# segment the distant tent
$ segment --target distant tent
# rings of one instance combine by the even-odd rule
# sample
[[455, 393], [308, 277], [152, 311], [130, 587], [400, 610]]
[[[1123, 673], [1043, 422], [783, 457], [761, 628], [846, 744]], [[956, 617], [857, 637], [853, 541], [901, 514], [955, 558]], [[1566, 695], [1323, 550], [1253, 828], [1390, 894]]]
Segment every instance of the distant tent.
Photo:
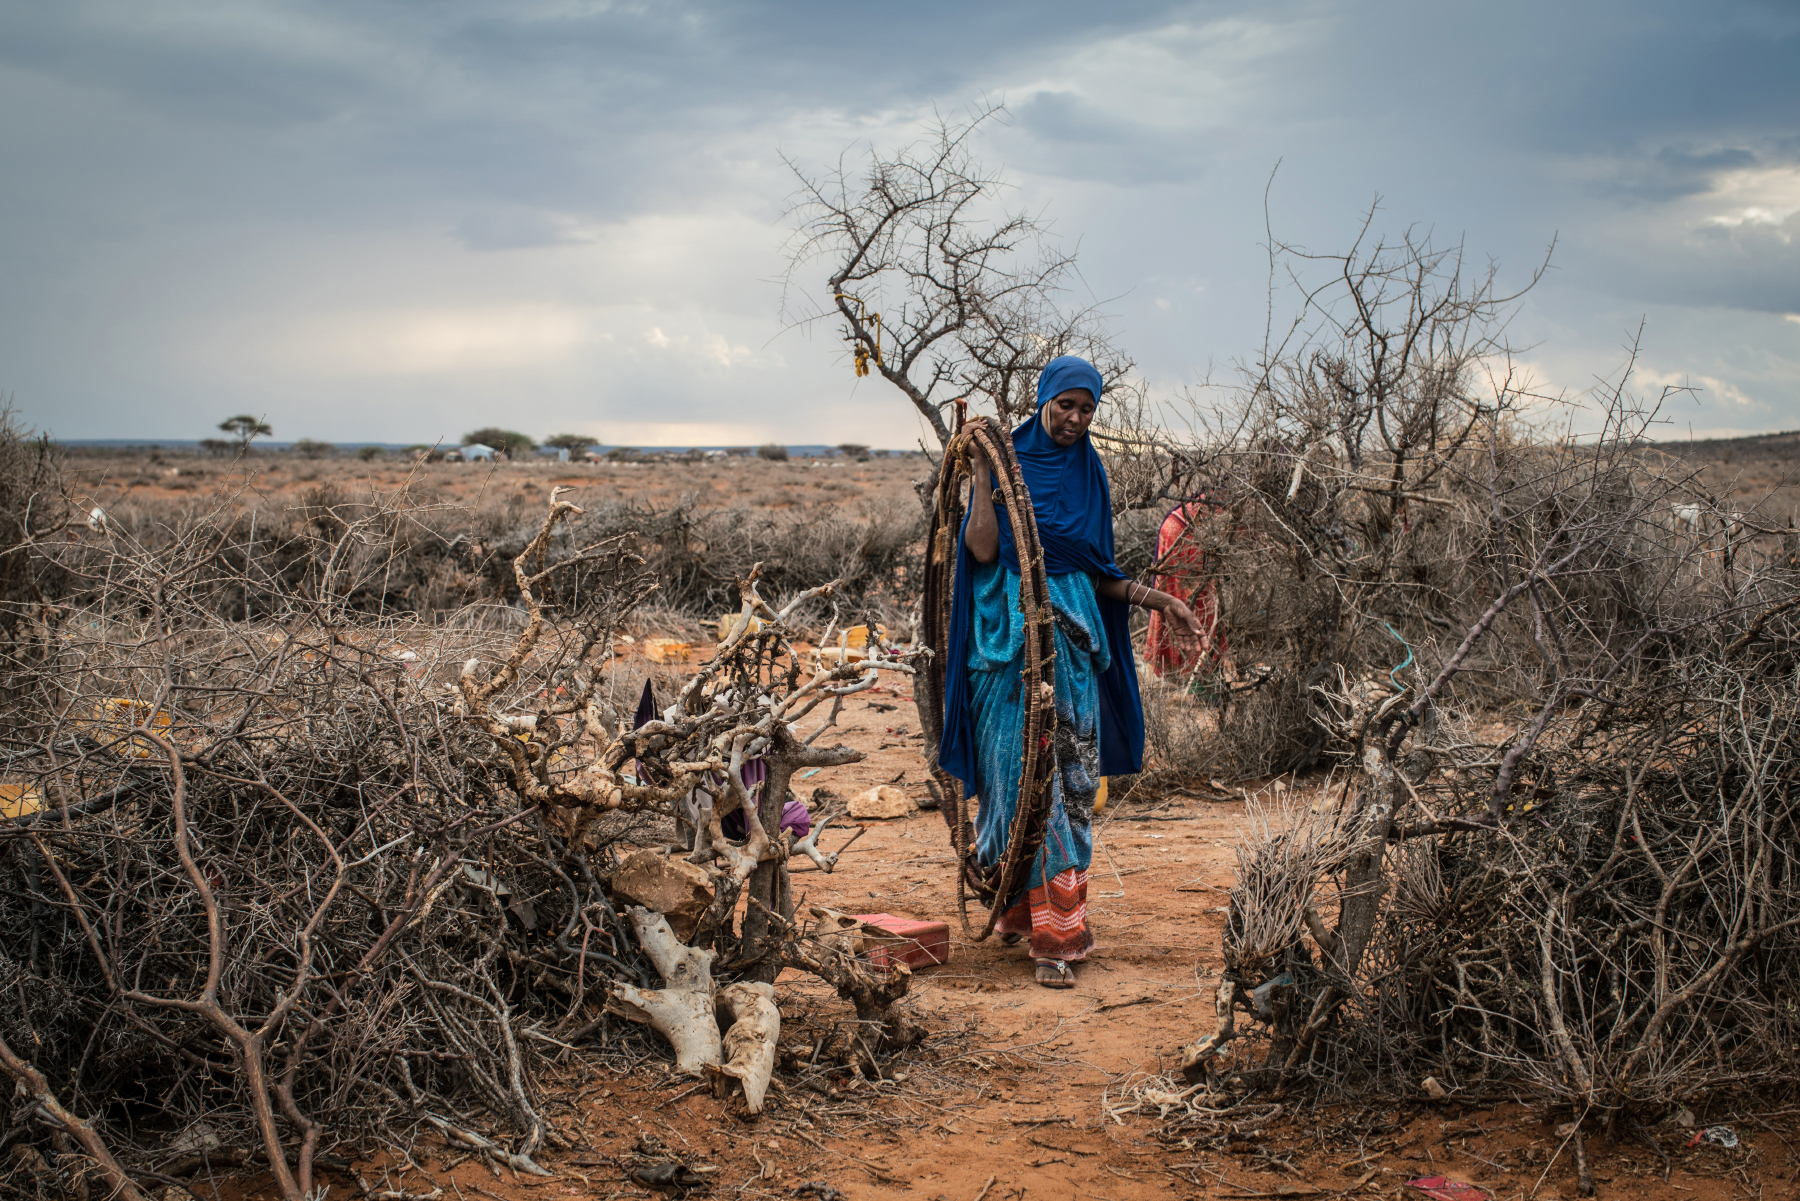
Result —
[[475, 443], [461, 447], [461, 453], [464, 460], [472, 462], [482, 460], [493, 461], [497, 453], [495, 449], [483, 444]]

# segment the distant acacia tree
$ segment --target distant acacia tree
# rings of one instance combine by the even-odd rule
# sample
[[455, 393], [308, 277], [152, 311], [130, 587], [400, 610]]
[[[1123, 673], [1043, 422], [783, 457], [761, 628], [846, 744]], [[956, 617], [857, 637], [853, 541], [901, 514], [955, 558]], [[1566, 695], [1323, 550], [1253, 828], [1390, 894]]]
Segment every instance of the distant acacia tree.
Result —
[[596, 443], [595, 439], [587, 435], [574, 433], [557, 433], [544, 439], [542, 445], [546, 447], [567, 450], [573, 455], [585, 452]]
[[789, 452], [787, 446], [772, 442], [761, 445], [756, 448], [756, 454], [762, 459], [772, 461], [786, 461], [789, 457]]
[[229, 440], [213, 438], [201, 439], [198, 446], [210, 455], [220, 457], [231, 453], [238, 448], [238, 444]]
[[248, 414], [240, 414], [221, 422], [218, 428], [222, 431], [231, 434], [238, 439], [238, 448], [241, 453], [249, 453], [251, 441], [258, 436], [270, 436], [273, 432], [272, 427], [263, 420]]
[[464, 446], [477, 443], [488, 446], [510, 457], [534, 449], [537, 443], [526, 434], [497, 427], [485, 427], [466, 433], [461, 441]]
[[303, 438], [293, 443], [291, 448], [293, 452], [301, 457], [309, 459], [317, 459], [335, 453], [336, 447], [332, 444], [307, 438]]
[[866, 461], [870, 456], [870, 448], [867, 444], [843, 443], [835, 447], [842, 455]]
[[358, 459], [365, 462], [369, 462], [382, 457], [385, 452], [383, 448], [378, 446], [362, 446], [355, 452]]

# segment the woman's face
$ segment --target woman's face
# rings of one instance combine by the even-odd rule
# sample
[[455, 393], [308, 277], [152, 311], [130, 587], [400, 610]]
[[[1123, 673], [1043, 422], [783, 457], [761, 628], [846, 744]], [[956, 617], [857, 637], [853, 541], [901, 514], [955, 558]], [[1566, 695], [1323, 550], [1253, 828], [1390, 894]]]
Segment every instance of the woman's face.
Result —
[[1041, 411], [1046, 431], [1057, 445], [1067, 447], [1074, 445], [1088, 430], [1096, 409], [1095, 399], [1087, 389], [1077, 388], [1062, 392], [1046, 403]]

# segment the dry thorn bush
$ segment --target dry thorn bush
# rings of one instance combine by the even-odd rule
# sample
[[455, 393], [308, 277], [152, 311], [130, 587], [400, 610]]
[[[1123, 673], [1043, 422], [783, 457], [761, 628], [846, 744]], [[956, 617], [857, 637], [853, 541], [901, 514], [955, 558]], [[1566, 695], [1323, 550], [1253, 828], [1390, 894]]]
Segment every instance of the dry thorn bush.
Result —
[[[789, 638], [798, 611], [833, 594], [832, 583], [791, 595], [779, 612], [762, 600], [754, 565], [735, 583], [745, 623], [647, 724], [609, 671], [613, 633], [654, 584], [631, 540], [554, 496], [510, 561], [514, 606], [446, 624], [372, 616], [443, 513], [398, 494], [355, 506], [321, 497], [286, 534], [291, 554], [267, 556], [226, 506], [153, 531], [70, 509], [51, 463], [13, 477], [12, 513], [57, 513], [61, 520], [13, 524], [16, 587], [6, 595], [6, 739], [0, 746], [0, 870], [17, 902], [0, 913], [0, 985], [21, 1002], [0, 1015], [0, 1064], [33, 1098], [35, 1118], [13, 1133], [77, 1143], [128, 1201], [145, 1172], [178, 1175], [212, 1162], [262, 1165], [289, 1201], [315, 1193], [315, 1174], [376, 1143], [409, 1147], [420, 1134], [529, 1173], [564, 1137], [543, 1117], [544, 1060], [578, 1044], [641, 1059], [640, 1037], [602, 1013], [610, 993], [659, 983], [640, 936], [606, 891], [617, 849], [681, 818], [699, 826], [693, 859], [709, 874], [717, 899], [696, 939], [730, 978], [769, 979], [786, 962], [826, 977], [867, 1019], [841, 1057], [858, 1065], [916, 1042], [919, 1032], [900, 1008], [905, 974], [873, 971], [795, 918], [784, 862], [790, 853], [819, 853], [776, 828], [781, 804], [764, 804], [739, 841], [720, 830], [733, 809], [754, 810], [740, 766], [762, 758], [776, 799], [798, 766], [852, 761], [855, 751], [819, 744], [847, 696], [911, 666], [882, 643], [859, 663], [804, 662]], [[0, 447], [8, 465], [36, 464], [16, 438]]]
[[1469, 286], [1454, 259], [1409, 242], [1335, 260], [1336, 307], [1309, 293], [1327, 317], [1256, 373], [1210, 463], [1223, 504], [1199, 532], [1223, 589], [1236, 664], [1219, 679], [1218, 746], [1246, 774], [1337, 764], [1328, 804], [1259, 825], [1242, 855], [1226, 933], [1216, 1029], [1188, 1050], [1189, 1080], [1209, 1086], [1376, 1088], [1407, 1095], [1497, 1096], [1516, 1086], [1606, 1127], [1723, 1090], [1771, 1084], [1792, 1074], [1800, 943], [1793, 865], [1799, 584], [1784, 528], [1714, 503], [1686, 468], [1647, 447], [1658, 406], [1638, 406], [1621, 380], [1599, 399], [1597, 438], [1546, 437], [1526, 422], [1534, 399], [1508, 371], [1502, 305], [1487, 277]]

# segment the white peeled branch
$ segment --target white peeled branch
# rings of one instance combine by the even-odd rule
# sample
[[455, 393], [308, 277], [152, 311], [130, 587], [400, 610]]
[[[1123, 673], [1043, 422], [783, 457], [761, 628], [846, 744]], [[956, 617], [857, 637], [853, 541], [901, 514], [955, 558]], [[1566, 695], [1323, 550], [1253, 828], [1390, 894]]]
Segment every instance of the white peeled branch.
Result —
[[831, 872], [843, 852], [863, 832], [860, 827], [856, 834], [836, 852], [829, 854], [821, 852], [818, 845], [820, 837], [831, 822], [846, 815], [842, 808], [834, 806], [819, 816], [807, 836], [794, 842], [790, 853], [803, 855], [812, 860], [822, 871]]
[[1300, 453], [1296, 458], [1290, 484], [1286, 494], [1286, 499], [1291, 502], [1296, 496], [1304, 476], [1307, 457], [1310, 452], [1310, 446], [1302, 448]]
[[722, 989], [717, 996], [717, 1008], [722, 1020], [729, 1020], [730, 1024], [722, 1043], [727, 1062], [715, 1070], [723, 1077], [734, 1078], [741, 1083], [748, 1113], [753, 1115], [761, 1112], [774, 1067], [781, 1023], [772, 985], [760, 982], [740, 982]]
[[620, 981], [614, 984], [608, 1005], [625, 1017], [648, 1024], [667, 1039], [675, 1051], [677, 1072], [696, 1074], [721, 1062], [722, 1046], [716, 1015], [711, 967], [716, 954], [679, 943], [664, 916], [633, 905], [626, 910], [644, 950], [665, 982], [661, 990], [642, 990]]

